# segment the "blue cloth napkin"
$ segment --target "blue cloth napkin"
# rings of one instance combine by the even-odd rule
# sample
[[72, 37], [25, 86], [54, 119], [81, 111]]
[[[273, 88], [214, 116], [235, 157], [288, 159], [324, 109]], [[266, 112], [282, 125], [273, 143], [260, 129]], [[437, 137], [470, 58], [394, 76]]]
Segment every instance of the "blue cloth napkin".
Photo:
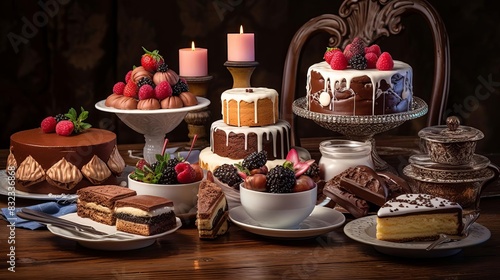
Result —
[[[58, 217], [67, 214], [76, 212], [77, 208], [76, 203], [68, 204], [63, 205], [56, 202], [47, 202], [41, 204], [25, 207], [34, 210], [41, 211], [54, 216]], [[4, 217], [10, 224], [14, 223], [16, 228], [25, 228], [34, 230], [40, 228], [45, 227], [45, 225], [39, 223], [34, 221], [27, 220], [17, 217], [16, 213], [22, 210], [22, 208], [15, 208], [15, 210], [10, 210], [7, 208], [2, 208], [2, 213]]]

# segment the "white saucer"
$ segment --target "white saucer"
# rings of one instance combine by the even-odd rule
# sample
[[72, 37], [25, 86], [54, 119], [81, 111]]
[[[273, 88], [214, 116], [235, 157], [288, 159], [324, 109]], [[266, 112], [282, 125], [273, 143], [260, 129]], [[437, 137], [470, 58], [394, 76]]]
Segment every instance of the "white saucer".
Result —
[[316, 206], [311, 215], [300, 224], [298, 229], [277, 229], [260, 226], [257, 222], [248, 216], [242, 205], [229, 210], [229, 218], [236, 224], [245, 230], [252, 233], [264, 236], [285, 239], [311, 238], [331, 231], [336, 228], [342, 226], [345, 221], [345, 216], [341, 213], [333, 209], [325, 207]]
[[354, 220], [345, 225], [344, 230], [345, 234], [352, 239], [373, 246], [378, 251], [382, 253], [395, 256], [415, 258], [430, 258], [450, 256], [458, 253], [464, 248], [482, 243], [489, 239], [491, 235], [490, 231], [485, 227], [477, 223], [473, 223], [468, 237], [460, 241], [450, 242], [439, 245], [432, 250], [428, 251], [425, 249], [430, 245], [431, 241], [423, 242], [410, 242], [402, 243], [383, 241], [376, 239], [376, 215], [372, 215]]
[[[86, 235], [80, 235], [77, 233], [52, 225], [47, 225], [49, 231], [58, 236], [68, 239], [77, 241], [82, 246], [93, 249], [114, 251], [131, 250], [146, 247], [151, 245], [155, 242], [157, 238], [170, 234], [176, 231], [182, 224], [179, 218], [176, 217], [176, 227], [166, 232], [150, 236], [137, 235], [133, 234], [131, 238], [120, 238], [120, 239], [109, 237], [98, 239], [94, 239]], [[99, 223], [87, 218], [80, 217], [75, 213], [64, 215], [60, 217], [65, 219], [85, 225], [93, 226], [97, 230], [111, 234], [117, 232], [116, 227]]]

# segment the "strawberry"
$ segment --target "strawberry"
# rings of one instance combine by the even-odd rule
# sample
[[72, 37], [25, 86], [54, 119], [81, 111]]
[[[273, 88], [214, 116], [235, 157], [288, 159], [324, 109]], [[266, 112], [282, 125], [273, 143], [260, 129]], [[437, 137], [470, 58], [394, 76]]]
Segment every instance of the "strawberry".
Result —
[[197, 174], [196, 172], [190, 164], [186, 162], [180, 162], [175, 166], [175, 170], [177, 174], [177, 179], [179, 183], [184, 184], [195, 182], [196, 178], [197, 178]]
[[149, 71], [150, 72], [156, 72], [158, 66], [164, 63], [163, 57], [160, 55], [158, 50], [155, 50], [151, 52], [146, 49], [142, 47], [145, 53], [141, 58], [141, 64], [145, 70]]
[[365, 54], [370, 53], [374, 53], [378, 58], [381, 54], [381, 50], [380, 47], [376, 44], [372, 45], [368, 47], [365, 47]]
[[391, 55], [387, 52], [383, 52], [378, 59], [376, 63], [376, 68], [383, 71], [386, 70], [392, 70], [394, 65], [394, 63]]
[[372, 69], [376, 68], [376, 64], [378, 59], [377, 55], [374, 53], [370, 52], [365, 54], [365, 58], [367, 63], [367, 69]]
[[131, 80], [125, 85], [123, 93], [123, 95], [129, 97], [136, 97], [138, 92], [138, 88], [136, 84]]
[[341, 51], [337, 51], [333, 53], [330, 63], [331, 68], [335, 70], [343, 70], [347, 68], [348, 62], [344, 53], [340, 52]]
[[59, 122], [58, 122], [55, 128], [56, 133], [59, 135], [63, 136], [67, 136], [71, 135], [74, 129], [74, 125], [72, 121], [68, 120], [63, 120]]
[[51, 133], [55, 131], [57, 122], [55, 118], [51, 116], [49, 116], [42, 120], [41, 124], [41, 128], [44, 133]]
[[117, 82], [113, 87], [113, 93], [115, 94], [122, 95], [126, 84], [123, 82]]
[[162, 100], [168, 97], [172, 96], [172, 92], [173, 92], [172, 88], [169, 82], [168, 81], [164, 81], [160, 83], [155, 87], [155, 97], [160, 100]]
[[154, 90], [150, 85], [146, 84], [147, 85], [144, 85], [139, 89], [138, 96], [140, 100], [142, 100], [152, 98], [156, 95], [155, 94]]
[[337, 48], [332, 48], [328, 47], [324, 54], [324, 60], [328, 63], [330, 63], [332, 57], [334, 52], [337, 51], [341, 51]]

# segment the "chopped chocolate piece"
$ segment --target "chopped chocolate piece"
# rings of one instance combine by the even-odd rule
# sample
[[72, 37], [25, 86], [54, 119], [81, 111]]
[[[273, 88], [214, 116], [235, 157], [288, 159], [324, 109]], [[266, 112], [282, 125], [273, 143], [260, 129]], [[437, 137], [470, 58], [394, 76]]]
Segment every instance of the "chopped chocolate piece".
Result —
[[369, 189], [364, 187], [360, 184], [353, 180], [342, 176], [340, 183], [340, 187], [360, 198], [368, 201], [373, 203], [378, 206], [381, 206], [386, 203], [387, 197], [382, 194], [373, 191]]

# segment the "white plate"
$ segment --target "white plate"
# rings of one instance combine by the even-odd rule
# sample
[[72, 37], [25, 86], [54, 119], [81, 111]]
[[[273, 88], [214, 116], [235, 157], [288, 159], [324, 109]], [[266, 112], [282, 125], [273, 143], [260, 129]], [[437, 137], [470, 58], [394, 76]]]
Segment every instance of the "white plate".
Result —
[[450, 256], [460, 252], [463, 248], [479, 244], [489, 239], [491, 235], [490, 231], [485, 227], [477, 223], [472, 224], [468, 238], [458, 241], [450, 242], [439, 245], [432, 250], [426, 252], [426, 248], [430, 245], [431, 241], [423, 242], [411, 242], [401, 243], [384, 241], [376, 239], [376, 215], [372, 215], [354, 220], [350, 222], [344, 227], [344, 231], [347, 236], [359, 242], [374, 246], [377, 251], [390, 255], [415, 258], [429, 258]]
[[[75, 194], [44, 194], [30, 193], [22, 191], [15, 189], [15, 196], [20, 198], [36, 200], [54, 201], [65, 202], [70, 202], [75, 201], [78, 196]], [[7, 175], [5, 170], [0, 170], [0, 195], [4, 195], [9, 196], [9, 182], [7, 179]], [[135, 168], [131, 166], [126, 166], [124, 170], [121, 175], [117, 179], [117, 185], [122, 185], [122, 186], [126, 185], [127, 179], [128, 174]]]
[[179, 108], [165, 109], [143, 110], [130, 110], [118, 109], [111, 107], [106, 106], [105, 103], [106, 100], [102, 100], [96, 103], [95, 106], [98, 109], [105, 112], [115, 113], [136, 114], [140, 115], [141, 114], [160, 114], [169, 113], [184, 112], [188, 112], [200, 109], [207, 107], [211, 103], [208, 99], [201, 97], [197, 97], [198, 103], [197, 105], [183, 107]]
[[[81, 245], [88, 248], [102, 250], [118, 251], [121, 250], [131, 250], [146, 247], [151, 245], [155, 242], [157, 238], [170, 234], [176, 231], [182, 224], [179, 218], [176, 217], [176, 227], [166, 232], [150, 236], [145, 236], [132, 234], [133, 237], [129, 238], [124, 238], [120, 237], [120, 239], [109, 237], [99, 239], [95, 237], [95, 239], [83, 234], [79, 234], [56, 226], [50, 225], [47, 226], [50, 232], [58, 236], [68, 239], [77, 241]], [[97, 230], [111, 234], [117, 232], [116, 227], [107, 225], [93, 221], [91, 219], [79, 217], [76, 213], [66, 214], [60, 217], [84, 225], [88, 225], [93, 227]]]
[[341, 213], [333, 209], [325, 207], [316, 206], [311, 215], [300, 224], [298, 229], [277, 229], [260, 226], [257, 222], [250, 217], [243, 208], [243, 205], [229, 210], [229, 218], [236, 224], [245, 230], [252, 233], [269, 237], [288, 239], [311, 238], [331, 231], [336, 228], [342, 226], [345, 221], [345, 216]]

